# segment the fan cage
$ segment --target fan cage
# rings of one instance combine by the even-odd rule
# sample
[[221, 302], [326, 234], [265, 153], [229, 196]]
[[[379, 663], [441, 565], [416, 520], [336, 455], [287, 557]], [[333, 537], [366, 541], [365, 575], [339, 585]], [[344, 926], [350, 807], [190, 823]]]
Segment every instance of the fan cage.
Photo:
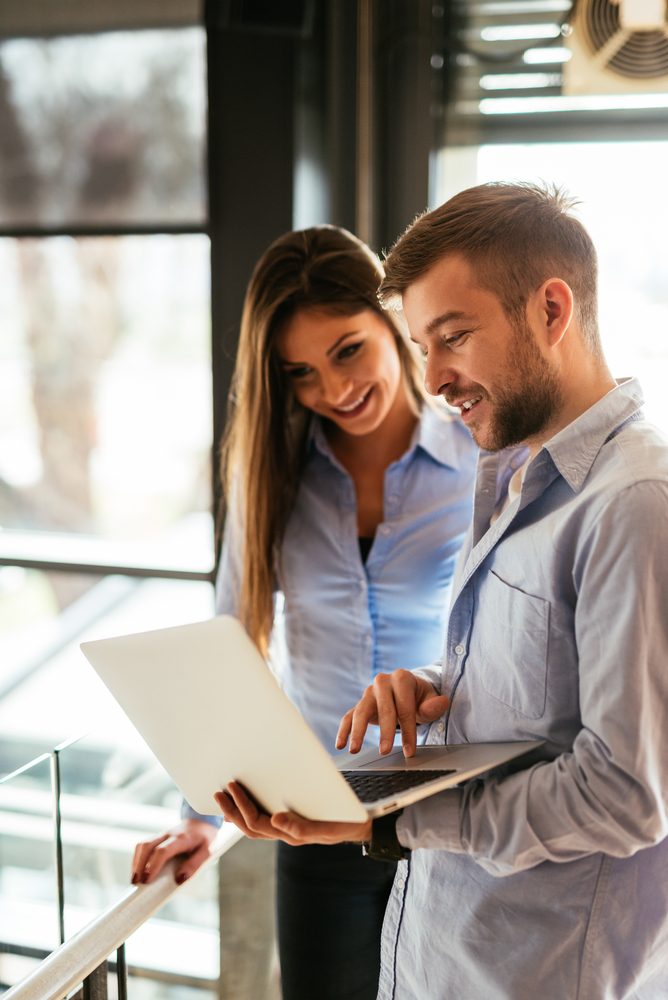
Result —
[[[653, 79], [668, 75], [668, 23], [664, 29], [644, 32], [632, 32], [627, 40], [606, 63], [606, 68], [626, 77], [637, 79]], [[623, 30], [620, 23], [620, 6], [607, 0], [581, 0], [578, 4], [578, 19], [588, 46], [595, 57], [618, 32]]]

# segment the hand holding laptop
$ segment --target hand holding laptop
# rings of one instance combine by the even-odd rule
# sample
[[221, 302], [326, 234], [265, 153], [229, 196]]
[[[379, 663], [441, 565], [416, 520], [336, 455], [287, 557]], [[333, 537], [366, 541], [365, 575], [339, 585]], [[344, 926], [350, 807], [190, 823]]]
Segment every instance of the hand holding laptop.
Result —
[[[344, 750], [350, 736], [350, 753], [359, 753], [369, 724], [380, 725], [380, 751], [384, 756], [392, 750], [398, 722], [401, 728], [403, 750], [406, 758], [414, 756], [417, 743], [417, 723], [432, 722], [446, 711], [449, 703], [447, 697], [436, 695], [432, 684], [406, 670], [400, 669], [391, 674], [379, 674], [365, 692], [359, 703], [344, 716], [337, 736], [336, 747]], [[233, 822], [247, 836], [253, 839], [279, 839], [293, 846], [369, 841], [371, 833], [371, 818], [362, 824], [310, 821], [292, 812], [280, 812], [271, 816], [259, 809], [240, 784], [232, 781], [224, 792], [218, 792], [214, 796], [227, 821]]]
[[343, 842], [362, 843], [369, 840], [372, 821], [370, 817], [365, 823], [352, 823], [311, 821], [291, 812], [280, 812], [270, 816], [259, 808], [246, 793], [243, 787], [236, 782], [231, 782], [224, 792], [217, 792], [214, 797], [227, 821], [234, 823], [245, 835], [252, 839], [279, 839], [292, 846], [301, 846], [307, 844], [335, 844]]
[[[351, 753], [331, 757], [280, 688], [265, 661], [237, 618], [219, 616], [204, 622], [83, 643], [82, 650], [196, 813], [205, 816], [218, 810], [250, 837], [281, 839], [289, 844], [330, 843], [367, 840], [371, 818], [381, 817], [487, 771], [538, 747], [542, 741], [416, 746], [416, 723], [433, 721], [447, 709], [448, 698], [436, 694], [432, 684], [405, 670], [378, 676], [355, 708], [344, 717], [338, 740], [339, 751], [351, 737]], [[208, 849], [186, 824], [141, 847], [133, 871], [138, 880], [154, 877], [162, 857], [182, 851], [195, 863]], [[381, 748], [360, 751], [368, 724], [378, 721], [381, 727]], [[403, 752], [392, 747], [398, 718], [402, 730]], [[248, 708], [252, 705], [253, 733], [248, 734]]]

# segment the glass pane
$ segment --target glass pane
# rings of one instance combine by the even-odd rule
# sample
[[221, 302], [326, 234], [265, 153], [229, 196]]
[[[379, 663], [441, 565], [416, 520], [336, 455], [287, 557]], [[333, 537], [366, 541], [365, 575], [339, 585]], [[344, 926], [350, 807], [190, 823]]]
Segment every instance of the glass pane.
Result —
[[[55, 844], [50, 766], [50, 760], [46, 759], [20, 774], [0, 784], [0, 942], [3, 950], [12, 954], [37, 957], [45, 955], [59, 945], [57, 896], [55, 870]], [[10, 962], [7, 970], [10, 976], [16, 975], [16, 962]]]
[[201, 27], [109, 33], [45, 39], [22, 38], [3, 41], [0, 51], [0, 225], [136, 224], [203, 223], [206, 211], [203, 159], [205, 123], [205, 35]]
[[665, 266], [665, 234], [668, 227], [668, 204], [664, 195], [668, 166], [668, 142], [639, 142], [545, 143], [514, 145], [492, 145], [444, 150], [440, 158], [437, 201], [443, 201], [468, 186], [489, 181], [513, 180], [557, 183], [581, 200], [577, 212], [593, 238], [599, 257], [600, 328], [604, 349], [613, 377], [638, 376], [645, 394], [645, 416], [668, 433], [668, 396], [664, 390], [668, 367], [668, 273]]
[[0, 748], [15, 746], [20, 765], [31, 758], [33, 747], [52, 747], [91, 730], [109, 732], [118, 729], [117, 739], [134, 745], [139, 738], [79, 649], [79, 642], [208, 619], [213, 615], [213, 589], [209, 583], [165, 580], [143, 580], [107, 576], [71, 605], [59, 619], [69, 619], [69, 625], [53, 644], [45, 643], [42, 651], [35, 650], [20, 682], [0, 700]]
[[[204, 544], [203, 571], [212, 568], [210, 517], [211, 382], [209, 308], [209, 241], [204, 235], [86, 238], [0, 239], [0, 268], [6, 279], [0, 286], [3, 335], [0, 341], [0, 524], [6, 529], [76, 532], [118, 543], [154, 542], [153, 561], [178, 562], [182, 548], [192, 553]], [[43, 538], [34, 543], [47, 559], [54, 539]], [[96, 552], [88, 561], [105, 564], [105, 553]], [[7, 530], [2, 545], [10, 545], [13, 536]]]

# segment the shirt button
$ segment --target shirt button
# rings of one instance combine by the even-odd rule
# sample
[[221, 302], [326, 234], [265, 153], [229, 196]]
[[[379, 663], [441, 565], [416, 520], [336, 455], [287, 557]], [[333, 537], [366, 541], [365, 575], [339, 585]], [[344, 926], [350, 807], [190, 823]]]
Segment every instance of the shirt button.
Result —
[[384, 525], [379, 528], [379, 533], [383, 536], [387, 536], [391, 533], [391, 529], [388, 525]]
[[516, 470], [518, 466], [516, 460], [512, 460], [510, 464], [511, 468], [514, 470]]
[[463, 654], [465, 650], [463, 645], [459, 644], [455, 647], [454, 651], [458, 656]]
[[442, 721], [438, 723], [437, 728], [438, 732], [443, 732], [445, 728], [445, 725], [443, 721]]
[[364, 637], [364, 641], [365, 645], [370, 646], [372, 643], [372, 637], [368, 635]]
[[388, 502], [391, 503], [395, 503], [398, 501], [398, 497], [396, 495], [392, 495], [388, 497]]
[[396, 884], [398, 889], [401, 890], [404, 888], [405, 882], [403, 878], [399, 878]]

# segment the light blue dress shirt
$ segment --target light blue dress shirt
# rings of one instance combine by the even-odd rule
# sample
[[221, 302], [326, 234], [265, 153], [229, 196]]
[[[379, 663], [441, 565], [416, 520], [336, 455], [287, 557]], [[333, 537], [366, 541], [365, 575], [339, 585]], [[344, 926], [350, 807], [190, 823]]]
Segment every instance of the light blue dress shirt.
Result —
[[458, 565], [442, 667], [419, 670], [452, 699], [448, 714], [429, 727], [428, 743], [545, 739], [540, 755], [407, 808], [397, 822], [398, 838], [414, 850], [408, 862], [401, 862], [386, 913], [379, 998], [391, 1000], [666, 1000], [668, 987], [668, 442], [639, 412], [642, 400], [637, 380], [621, 384], [544, 445], [527, 467], [520, 495], [490, 528], [490, 517], [514, 470], [528, 454], [520, 449], [480, 456], [472, 527]]
[[[437, 657], [443, 647], [454, 568], [471, 519], [473, 487], [478, 451], [459, 416], [444, 410], [441, 414], [425, 406], [407, 452], [386, 470], [384, 482], [384, 521], [379, 525], [366, 563], [362, 562], [358, 541], [356, 494], [352, 479], [332, 452], [319, 419], [314, 419], [306, 464], [285, 535], [276, 586], [284, 596], [285, 643], [287, 654], [280, 673], [282, 687], [331, 755], [335, 753], [335, 738], [343, 715], [357, 703], [376, 673], [415, 668]], [[237, 614], [241, 560], [239, 531], [228, 517], [217, 583], [217, 613]], [[368, 746], [379, 743], [375, 732], [368, 733]], [[186, 808], [185, 816], [198, 815]]]

